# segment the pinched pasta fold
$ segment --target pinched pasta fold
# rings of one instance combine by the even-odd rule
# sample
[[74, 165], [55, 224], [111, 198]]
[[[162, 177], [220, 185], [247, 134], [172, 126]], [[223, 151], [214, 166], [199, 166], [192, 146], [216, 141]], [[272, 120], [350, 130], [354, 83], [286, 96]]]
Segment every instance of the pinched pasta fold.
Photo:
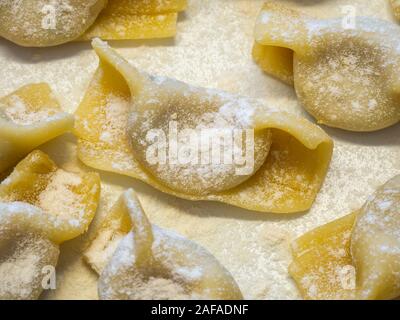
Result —
[[50, 87], [44, 83], [29, 84], [6, 96], [0, 99], [0, 174], [4, 174], [5, 171], [14, 165], [31, 151], [40, 145], [50, 140], [71, 130], [74, 124], [74, 119], [73, 115], [62, 112], [59, 103], [53, 96]]
[[267, 2], [261, 11], [257, 20], [255, 30], [255, 43], [252, 56], [264, 71], [294, 86], [298, 97], [305, 109], [322, 124], [352, 131], [375, 131], [394, 125], [400, 120], [399, 96], [400, 88], [400, 79], [397, 71], [400, 65], [400, 39], [399, 35], [400, 28], [392, 23], [369, 17], [356, 17], [353, 25], [346, 25], [342, 18], [321, 20], [303, 14], [282, 4]]
[[130, 189], [123, 193], [106, 217], [91, 245], [85, 253], [86, 260], [100, 276], [98, 285], [99, 299], [242, 299], [242, 295], [236, 283], [228, 271], [205, 249], [193, 242], [181, 236], [151, 224], [134, 192]]
[[187, 4], [187, 0], [120, 0], [116, 1], [98, 0], [60, 0], [52, 1], [48, 0], [32, 1], [25, 0], [21, 1], [3, 0], [0, 4], [0, 36], [23, 46], [42, 47], [53, 46], [76, 40], [87, 40], [96, 37], [113, 40], [122, 40], [173, 37], [176, 33], [176, 28], [178, 12], [185, 10]]
[[40, 151], [34, 151], [17, 165], [11, 175], [0, 184], [0, 299], [37, 299], [43, 290], [44, 267], [56, 267], [59, 251], [59, 244], [77, 237], [87, 230], [96, 212], [100, 194], [100, 180], [98, 175], [94, 173], [78, 174], [70, 173], [58, 168], [54, 162], [45, 154]]
[[[93, 45], [100, 58], [100, 65], [76, 114], [77, 120], [75, 132], [78, 137], [78, 156], [85, 164], [103, 170], [118, 173], [139, 179], [166, 193], [190, 200], [214, 200], [257, 211], [286, 213], [307, 210], [312, 204], [325, 176], [331, 157], [333, 144], [330, 138], [318, 127], [303, 119], [275, 108], [269, 107], [257, 100], [235, 96], [222, 91], [193, 87], [175, 80], [151, 76], [141, 73], [100, 40], [94, 40]], [[242, 162], [186, 161], [178, 161], [169, 151], [173, 150], [172, 143], [197, 151], [195, 159], [209, 159], [215, 150], [212, 144], [202, 144], [203, 134], [221, 149], [234, 159], [238, 154], [247, 156]], [[232, 134], [237, 130], [242, 138], [229, 149], [219, 137], [219, 133], [227, 131]], [[191, 143], [169, 134], [175, 127], [181, 133], [188, 131], [195, 134]], [[155, 141], [164, 137], [167, 141], [168, 149], [154, 151]], [[201, 147], [191, 149], [194, 144]]]
[[296, 282], [303, 297], [307, 299], [394, 299], [400, 296], [400, 242], [399, 238], [400, 226], [398, 215], [400, 204], [400, 176], [396, 176], [381, 187], [368, 200], [361, 209], [349, 215], [320, 227], [302, 236], [293, 243], [293, 261], [289, 268], [289, 272]]

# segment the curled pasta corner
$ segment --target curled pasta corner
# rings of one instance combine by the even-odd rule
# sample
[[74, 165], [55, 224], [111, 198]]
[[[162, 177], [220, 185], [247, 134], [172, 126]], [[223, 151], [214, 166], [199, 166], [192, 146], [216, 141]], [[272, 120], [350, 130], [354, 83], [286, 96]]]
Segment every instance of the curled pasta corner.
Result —
[[375, 193], [360, 210], [308, 232], [292, 243], [293, 261], [289, 267], [289, 272], [294, 279], [303, 297], [307, 299], [393, 299], [400, 296], [399, 276], [400, 272], [400, 247], [398, 235], [400, 228], [398, 213], [400, 202], [400, 176], [396, 176], [381, 187]]
[[2, 173], [13, 165], [31, 151], [40, 145], [72, 129], [74, 124], [74, 116], [63, 112], [62, 111], [57, 100], [53, 96], [50, 87], [45, 83], [27, 85], [8, 95], [0, 99], [0, 173]]
[[53, 275], [53, 270], [57, 264], [59, 253], [59, 245], [63, 242], [77, 237], [86, 231], [94, 216], [97, 208], [100, 192], [100, 182], [98, 174], [90, 173], [80, 175], [60, 170], [47, 155], [40, 151], [34, 151], [17, 165], [11, 175], [0, 184], [0, 299], [38, 299], [44, 288], [44, 281], [49, 272]]
[[[143, 75], [103, 42], [96, 40], [92, 43], [100, 58], [100, 65], [90, 85], [82, 102], [76, 112], [76, 126], [74, 131], [78, 138], [78, 156], [86, 164], [96, 168], [137, 178], [164, 192], [183, 198], [193, 200], [215, 200], [251, 210], [265, 212], [286, 213], [304, 211], [310, 208], [321, 186], [329, 166], [333, 149], [333, 142], [323, 130], [307, 121], [276, 109], [271, 109], [263, 105], [258, 107], [256, 102], [246, 98], [239, 98], [254, 109], [253, 128], [257, 134], [271, 129], [272, 135], [272, 142], [267, 159], [256, 172], [244, 182], [227, 190], [198, 195], [177, 190], [165, 184], [152, 174], [135, 158], [127, 134], [127, 122], [132, 101], [143, 104], [139, 108], [146, 110], [151, 93], [163, 86], [155, 87], [150, 77]], [[189, 91], [192, 87], [171, 79], [171, 87]], [[177, 89], [172, 94], [177, 97], [184, 94]], [[218, 91], [217, 95], [224, 96], [229, 94]], [[193, 89], [202, 92], [210, 92], [205, 89]], [[204, 98], [209, 99], [208, 93], [204, 93]], [[235, 104], [237, 98], [231, 98]]]
[[264, 71], [274, 76], [284, 82], [290, 85], [294, 85], [293, 62], [293, 58], [294, 52], [305, 55], [310, 48], [305, 40], [306, 34], [306, 29], [305, 24], [308, 19], [306, 15], [301, 14], [297, 11], [277, 3], [270, 2], [266, 2], [263, 7], [257, 19], [254, 33], [255, 37], [255, 41], [252, 54], [255, 61]]
[[[44, 152], [36, 150], [31, 153], [17, 165], [11, 174], [0, 185], [0, 202], [9, 203], [15, 203], [22, 210], [17, 210], [11, 215], [2, 215], [2, 219], [11, 219], [10, 225], [14, 225], [22, 228], [26, 227], [33, 231], [43, 234], [56, 244], [75, 238], [87, 230], [96, 212], [100, 194], [100, 179], [97, 173], [73, 174], [60, 169], [56, 165]], [[31, 208], [27, 212], [23, 208]]]
[[228, 271], [206, 250], [190, 240], [171, 232], [150, 224], [142, 207], [133, 190], [126, 190], [106, 217], [91, 245], [85, 253], [86, 260], [96, 272], [100, 274], [99, 283], [99, 294], [101, 299], [242, 299], [242, 295], [236, 283]]

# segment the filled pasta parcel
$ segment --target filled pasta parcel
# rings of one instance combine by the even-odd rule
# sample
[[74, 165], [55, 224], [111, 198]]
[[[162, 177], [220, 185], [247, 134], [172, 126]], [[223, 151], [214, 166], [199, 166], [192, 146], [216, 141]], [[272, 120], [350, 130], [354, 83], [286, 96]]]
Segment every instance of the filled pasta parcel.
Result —
[[44, 153], [40, 151], [34, 151], [19, 163], [12, 172], [0, 185], [0, 299], [38, 299], [55, 274], [61, 243], [73, 239], [86, 232], [96, 212], [100, 194], [100, 177], [95, 173], [78, 174], [65, 171], [61, 169]]
[[283, 213], [304, 211], [310, 208], [322, 184], [330, 162], [334, 143], [323, 130], [306, 120], [283, 111], [264, 101], [237, 96], [219, 90], [195, 87], [177, 80], [147, 74], [138, 70], [105, 43], [97, 39], [92, 43], [100, 59], [100, 63], [83, 100], [75, 114], [76, 118], [75, 134], [78, 138], [78, 156], [86, 165], [99, 169], [129, 176], [143, 181], [163, 192], [191, 200], [213, 200], [256, 211]]
[[266, 2], [257, 17], [254, 37], [253, 58], [263, 71], [294, 87], [299, 100], [306, 110], [321, 124], [350, 131], [367, 132], [380, 130], [398, 123], [400, 119], [399, 96], [399, 80], [398, 71], [400, 64], [400, 27], [393, 23], [373, 17], [356, 16], [354, 22], [354, 26], [345, 26], [342, 18], [318, 19], [278, 2]]
[[348, 215], [310, 231], [293, 242], [293, 261], [289, 267], [289, 272], [294, 279], [304, 299], [341, 299], [363, 299], [374, 300], [381, 299], [385, 300], [398, 298], [400, 294], [399, 276], [400, 272], [400, 221], [398, 216], [400, 205], [400, 176], [396, 176], [379, 188], [366, 202], [362, 208]]
[[243, 296], [235, 280], [226, 268], [208, 251], [196, 243], [172, 231], [163, 229], [150, 223], [140, 202], [133, 190], [129, 189], [123, 193], [107, 215], [90, 246], [85, 252], [85, 258], [89, 265], [99, 274], [98, 287], [99, 298], [106, 300], [135, 300], [139, 299], [162, 300], [212, 299], [221, 300], [241, 300]]

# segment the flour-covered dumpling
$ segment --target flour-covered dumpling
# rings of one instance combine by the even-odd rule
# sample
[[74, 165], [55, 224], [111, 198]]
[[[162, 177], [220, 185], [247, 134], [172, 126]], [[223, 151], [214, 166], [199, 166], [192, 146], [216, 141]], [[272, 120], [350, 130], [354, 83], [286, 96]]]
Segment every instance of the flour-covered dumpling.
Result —
[[359, 294], [361, 298], [372, 299], [392, 299], [400, 297], [400, 176], [397, 176], [381, 187], [365, 205], [361, 210], [357, 217], [352, 234], [351, 251], [353, 259], [357, 272], [357, 282], [359, 289]]
[[0, 175], [15, 164], [35, 148], [44, 143], [72, 129], [74, 121], [73, 115], [62, 112], [59, 103], [54, 97], [49, 86], [44, 83], [27, 85], [0, 99]]
[[[251, 113], [239, 117], [242, 105], [233, 101], [229, 105], [218, 93], [199, 88], [194, 89], [181, 82], [159, 78], [155, 78], [156, 83], [144, 78], [143, 82], [148, 81], [136, 96], [131, 108], [127, 129], [128, 137], [134, 154], [138, 161], [167, 186], [180, 192], [199, 195], [222, 191], [233, 188], [245, 181], [257, 171], [264, 163], [268, 155], [272, 141], [272, 135], [271, 130], [265, 129], [254, 133], [254, 140], [246, 140], [246, 129], [251, 130], [247, 117], [252, 117]], [[175, 163], [171, 163], [172, 157], [164, 160], [163, 155], [158, 154], [156, 140], [164, 137], [163, 133], [171, 133], [175, 126], [177, 135], [168, 134], [166, 141], [171, 152], [174, 144], [178, 145]], [[236, 165], [234, 161], [224, 162], [224, 156], [229, 156], [235, 160], [239, 157], [243, 157], [249, 149], [251, 153], [252, 168], [246, 170], [245, 166]], [[213, 147], [223, 151], [217, 160], [207, 141], [214, 143]], [[233, 143], [226, 143], [227, 139], [232, 139]], [[241, 101], [246, 109], [246, 101]], [[202, 162], [207, 157], [212, 160]], [[184, 130], [188, 130], [187, 136]]]
[[45, 282], [45, 277], [51, 269], [47, 268], [55, 268], [58, 260], [59, 252], [58, 245], [53, 242], [36, 230], [31, 232], [26, 229], [17, 225], [9, 225], [6, 220], [6, 216], [12, 223], [17, 222], [12, 218], [17, 215], [16, 210], [20, 210], [20, 214], [25, 216], [25, 219], [29, 220], [28, 213], [35, 213], [42, 216], [44, 213], [27, 204], [21, 203], [0, 203], [0, 208], [1, 212], [0, 217], [0, 299], [15, 300], [38, 299], [43, 289]]
[[59, 244], [77, 237], [86, 231], [95, 214], [100, 194], [100, 181], [98, 175], [90, 173], [81, 175], [68, 172], [58, 168], [47, 155], [39, 151], [34, 151], [19, 163], [9, 177], [0, 184], [0, 299], [37, 299], [43, 290], [47, 288], [48, 282], [53, 277], [59, 254]]
[[39, 47], [53, 46], [74, 40], [83, 34], [93, 23], [102, 9], [106, 6], [108, 0], [21, 0], [17, 1], [11, 0], [2, 0], [0, 3], [0, 36], [5, 38], [22, 46]]
[[176, 80], [141, 73], [102, 41], [94, 40], [93, 45], [100, 58], [100, 66], [81, 105], [76, 112], [77, 120], [76, 133], [79, 139], [79, 157], [85, 163], [100, 169], [120, 173], [140, 179], [165, 192], [193, 200], [216, 200], [259, 211], [290, 212], [305, 210], [311, 205], [326, 173], [332, 150], [332, 141], [322, 130], [305, 120], [267, 105], [259, 100], [235, 96], [222, 91], [195, 87]]
[[242, 295], [236, 283], [228, 271], [205, 249], [193, 242], [181, 236], [153, 225], [148, 220], [139, 201], [132, 190], [127, 190], [121, 197], [108, 214], [95, 239], [85, 254], [88, 262], [100, 275], [98, 287], [100, 299], [226, 299], [242, 299]]
[[393, 125], [400, 120], [399, 96], [400, 86], [400, 79], [397, 71], [400, 66], [400, 46], [399, 27], [388, 22], [368, 17], [357, 17], [354, 26], [343, 25], [343, 19], [318, 20], [276, 3], [266, 3], [261, 11], [256, 24], [255, 37], [256, 42], [253, 51], [253, 56], [259, 65], [267, 72], [288, 83], [294, 84], [298, 96], [305, 109], [317, 119], [319, 123], [352, 131], [374, 131]]
[[[216, 91], [192, 87], [182, 82], [164, 78], [151, 77], [140, 73], [134, 68], [128, 64], [120, 69], [133, 93], [134, 98], [130, 107], [127, 128], [128, 141], [132, 147], [132, 152], [139, 163], [170, 188], [185, 193], [198, 195], [227, 190], [236, 186], [245, 181], [258, 170], [265, 161], [272, 143], [270, 130], [260, 130], [254, 133], [254, 141], [246, 141], [245, 130], [252, 129], [248, 122], [251, 120], [254, 111], [247, 101], [230, 101], [224, 96]], [[121, 57], [103, 43], [95, 42], [95, 49], [98, 54], [107, 58], [109, 62], [117, 68], [119, 61], [124, 62]], [[248, 170], [234, 163], [237, 157], [241, 157], [251, 148], [252, 169]], [[218, 158], [212, 153], [211, 146], [208, 142], [214, 143], [214, 147], [221, 151]], [[161, 147], [166, 150], [165, 154], [161, 154]], [[231, 139], [233, 143], [226, 143], [227, 139]], [[229, 161], [224, 161], [226, 156], [230, 157]], [[237, 131], [237, 139], [233, 136]]]
[[396, 176], [381, 187], [368, 200], [362, 208], [351, 214], [327, 224], [309, 232], [298, 239], [293, 244], [293, 261], [289, 268], [289, 272], [295, 280], [304, 298], [309, 299], [392, 299], [400, 297], [400, 244], [399, 240], [400, 226], [398, 217], [400, 201], [400, 176]]

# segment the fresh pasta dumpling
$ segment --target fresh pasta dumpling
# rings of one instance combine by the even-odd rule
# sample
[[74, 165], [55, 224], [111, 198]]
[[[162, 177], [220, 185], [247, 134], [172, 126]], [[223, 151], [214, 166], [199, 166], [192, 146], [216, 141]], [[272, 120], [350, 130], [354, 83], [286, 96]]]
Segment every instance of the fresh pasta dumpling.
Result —
[[307, 210], [312, 204], [325, 176], [331, 157], [333, 144], [330, 138], [318, 127], [303, 119], [264, 104], [257, 100], [235, 96], [221, 91], [194, 87], [176, 80], [146, 75], [137, 70], [103, 42], [96, 40], [92, 43], [100, 59], [100, 65], [76, 114], [77, 120], [75, 132], [78, 137], [78, 156], [85, 164], [99, 169], [127, 175], [141, 180], [164, 192], [191, 200], [214, 200], [253, 210], [265, 212], [293, 212]]
[[0, 299], [37, 299], [40, 295], [44, 288], [46, 274], [56, 266], [59, 253], [59, 244], [77, 237], [86, 231], [96, 212], [100, 194], [100, 180], [98, 174], [90, 173], [80, 175], [60, 170], [47, 155], [40, 151], [34, 151], [17, 165], [11, 175], [0, 184]]
[[293, 261], [289, 268], [289, 272], [295, 280], [304, 298], [309, 299], [392, 299], [400, 297], [400, 221], [398, 215], [400, 207], [400, 176], [396, 176], [381, 187], [377, 191], [366, 203], [361, 209], [356, 212], [318, 228], [302, 236], [293, 243]]
[[221, 299], [232, 300], [242, 299], [242, 295], [236, 283], [228, 271], [205, 249], [193, 242], [181, 236], [151, 224], [132, 189], [126, 191], [112, 208], [102, 225], [96, 237], [85, 254], [87, 261], [100, 275], [98, 289], [100, 299], [112, 300], [117, 299], [129, 300], [146, 299]]
[[27, 85], [8, 95], [0, 99], [0, 175], [38, 146], [72, 129], [74, 121], [73, 115], [62, 112], [59, 103], [53, 96], [50, 87], [44, 83]]
[[400, 223], [399, 215], [400, 213], [400, 176], [396, 176], [377, 191], [372, 198], [363, 207], [357, 217], [352, 233], [351, 252], [357, 273], [357, 283], [360, 289], [359, 294], [361, 298], [376, 299], [392, 299], [400, 297]]
[[[0, 300], [15, 300], [38, 299], [43, 289], [43, 284], [46, 268], [55, 268], [59, 255], [59, 247], [41, 232], [45, 233], [48, 222], [46, 214], [38, 208], [27, 203], [17, 202], [6, 203], [0, 202], [0, 282]], [[29, 228], [19, 227], [16, 223], [22, 222], [25, 224], [30, 224], [30, 215], [36, 223], [37, 230], [30, 232]]]
[[120, 0], [116, 1], [98, 0], [40, 0], [35, 1], [27, 0], [1, 0], [0, 5], [0, 36], [22, 46], [35, 47], [44, 47], [53, 46], [76, 40], [89, 40], [95, 37], [112, 40], [122, 40], [173, 37], [176, 33], [176, 25], [179, 12], [185, 10], [187, 4], [187, 0]]
[[368, 17], [357, 17], [354, 26], [344, 26], [343, 18], [320, 20], [304, 15], [279, 3], [266, 3], [261, 11], [256, 24], [253, 57], [264, 71], [294, 86], [299, 99], [306, 110], [322, 124], [352, 131], [374, 131], [396, 124], [400, 119], [400, 112], [398, 94], [400, 87], [400, 79], [397, 71], [400, 65], [400, 49], [399, 27], [388, 22]]
[[55, 0], [57, 1], [43, 0], [36, 1], [28, 0], [2, 0], [0, 3], [0, 36], [20, 45], [25, 46], [44, 47], [57, 45], [74, 40], [83, 34], [93, 23], [101, 11], [107, 3], [107, 0]]

